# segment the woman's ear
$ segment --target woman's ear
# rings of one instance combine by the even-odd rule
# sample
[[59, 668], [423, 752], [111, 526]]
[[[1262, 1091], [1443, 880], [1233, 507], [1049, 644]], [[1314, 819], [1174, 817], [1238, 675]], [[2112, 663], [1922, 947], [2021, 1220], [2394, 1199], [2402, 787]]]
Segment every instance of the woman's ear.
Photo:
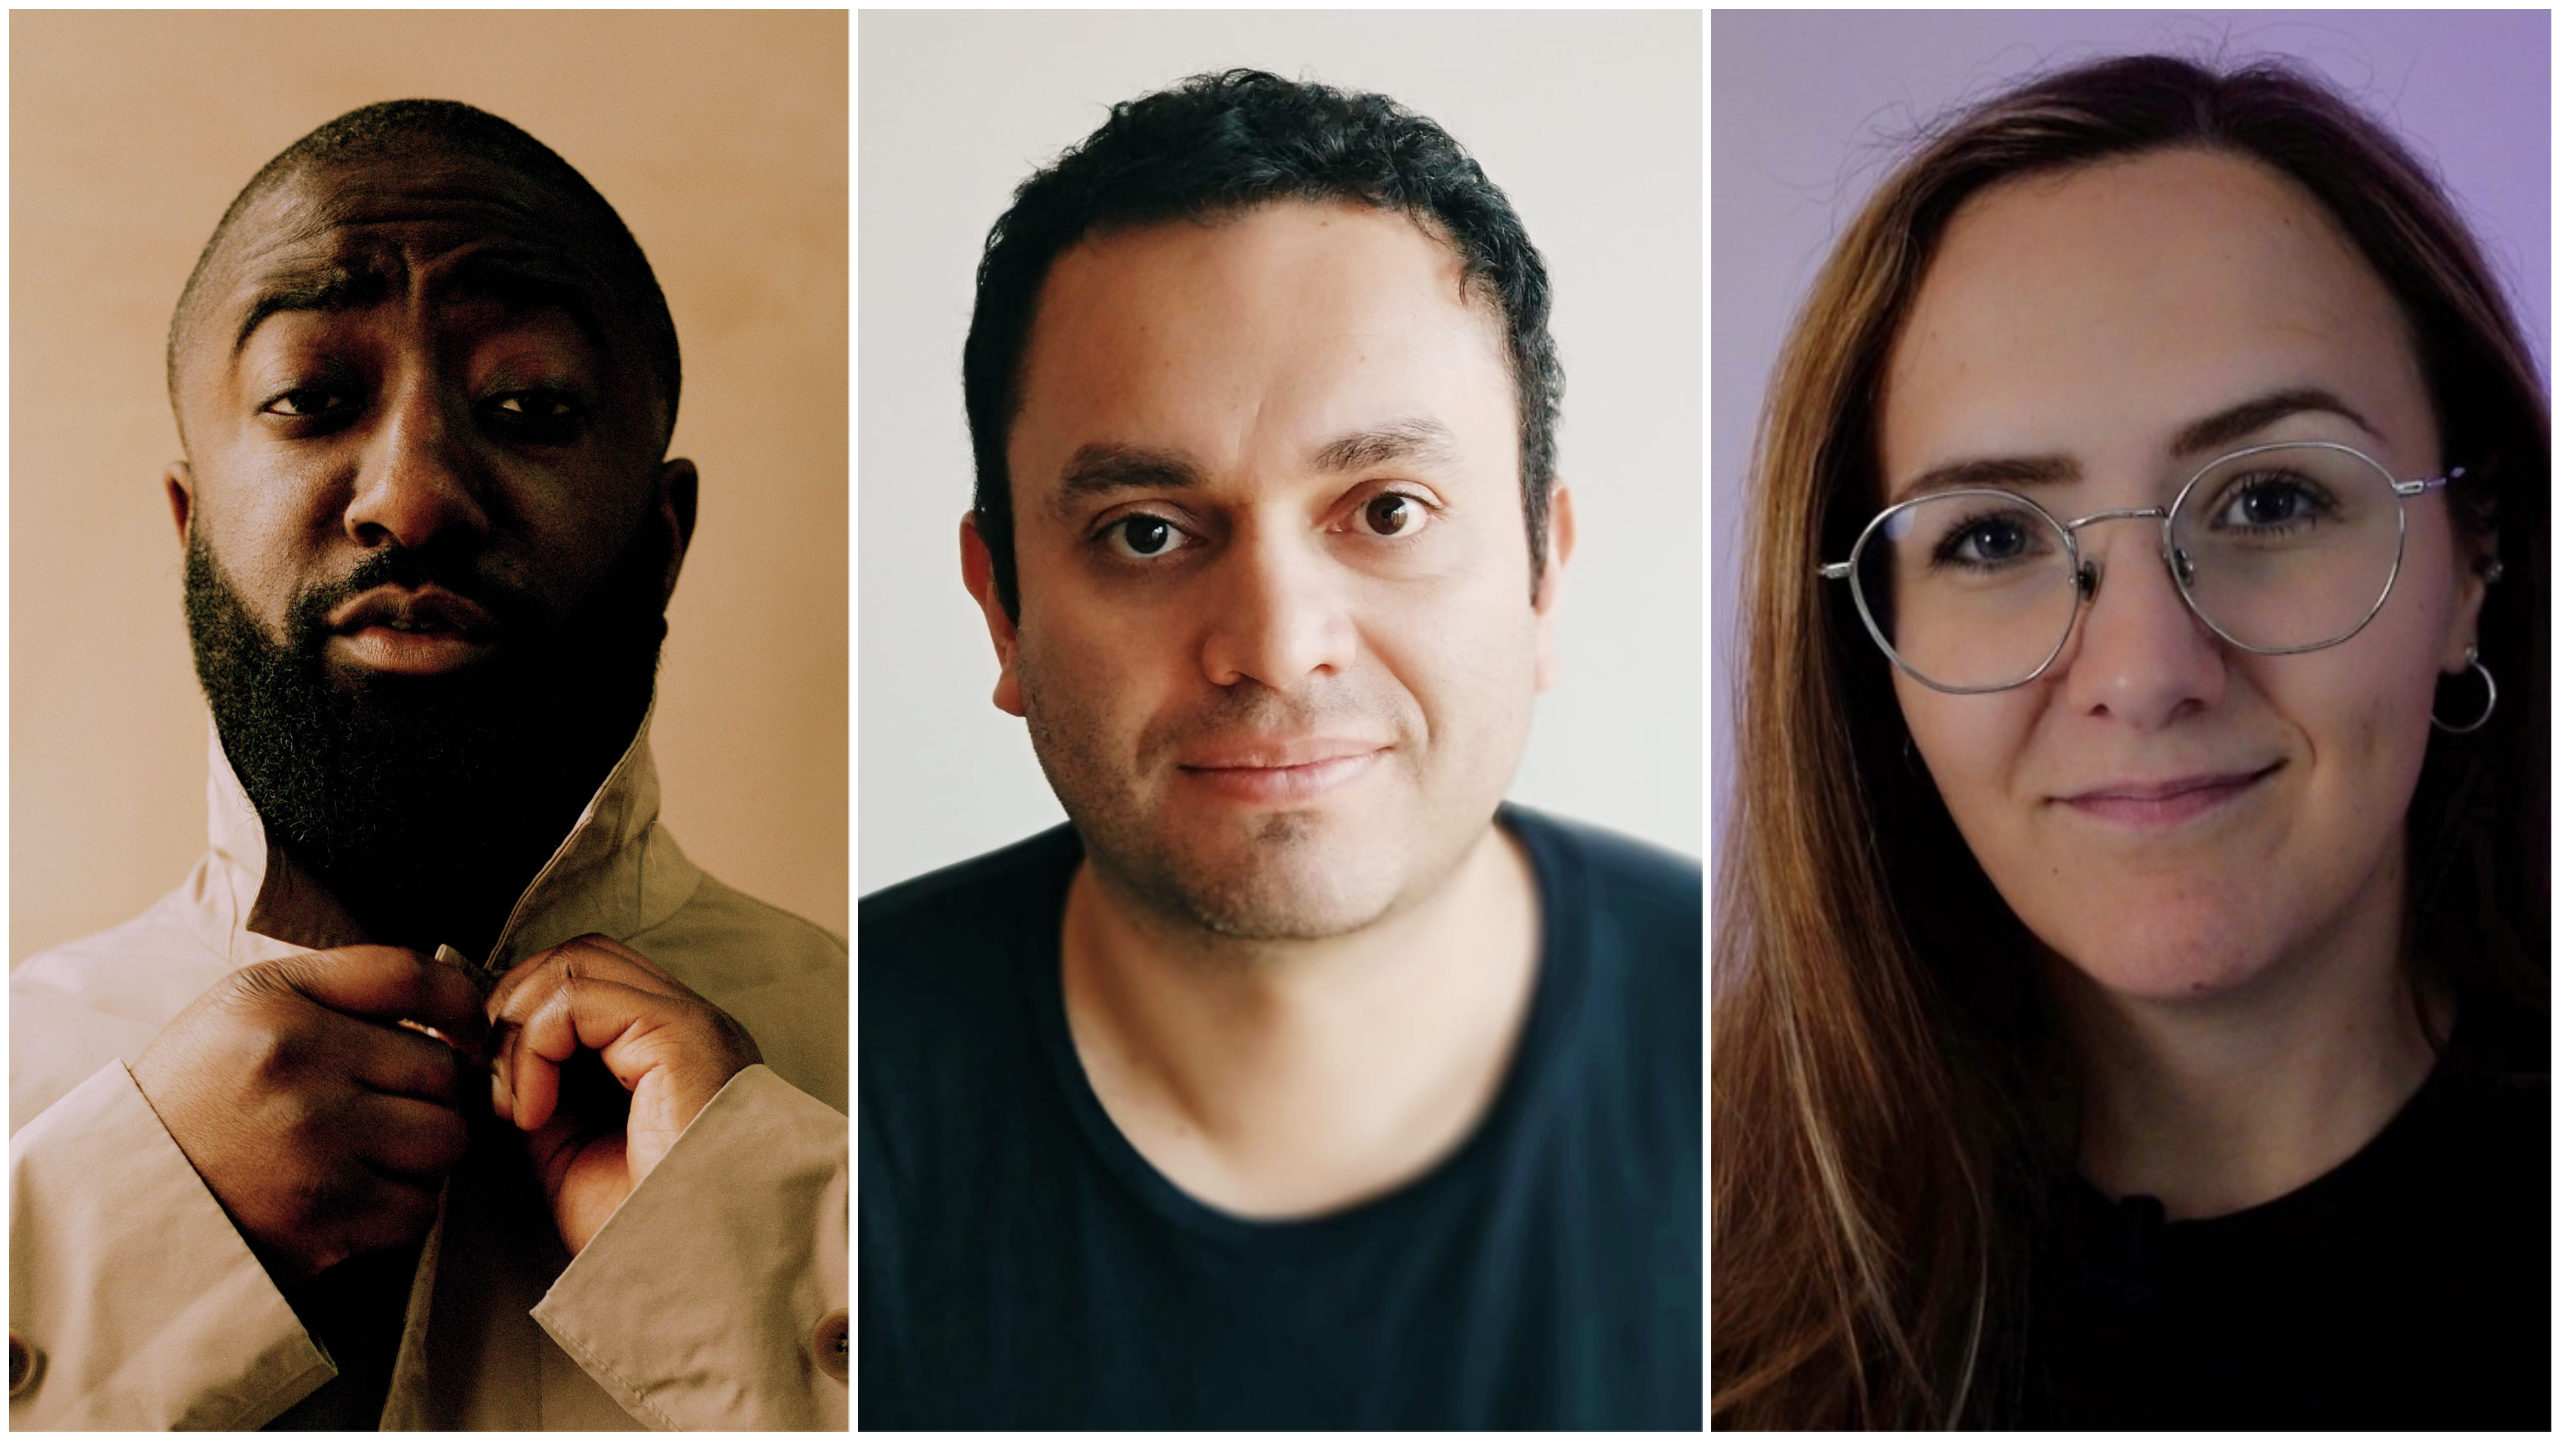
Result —
[[2459, 566], [2454, 609], [2439, 662], [2440, 671], [2450, 675], [2466, 672], [2479, 643], [2479, 620], [2489, 591], [2504, 574], [2494, 527], [2457, 524], [2457, 551]]

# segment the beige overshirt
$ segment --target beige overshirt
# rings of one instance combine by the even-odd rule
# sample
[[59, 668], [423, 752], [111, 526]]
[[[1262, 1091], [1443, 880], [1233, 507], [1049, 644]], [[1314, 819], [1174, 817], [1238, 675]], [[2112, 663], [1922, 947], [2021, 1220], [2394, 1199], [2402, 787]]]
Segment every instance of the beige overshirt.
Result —
[[[383, 1429], [844, 1429], [849, 1409], [843, 1357], [848, 1286], [847, 947], [843, 939], [720, 884], [688, 861], [657, 821], [659, 791], [644, 721], [633, 743], [516, 908], [488, 961], [495, 971], [594, 931], [627, 943], [744, 1024], [765, 1059], [732, 1078], [574, 1261], [515, 1156], [479, 1142], [451, 1176], [411, 1288]], [[130, 923], [30, 958], [11, 974], [11, 1332], [32, 1365], [10, 1396], [12, 1428], [254, 1428], [278, 1416], [337, 1373], [137, 1089], [127, 1067], [165, 1023], [231, 969], [356, 939], [342, 908], [268, 841], [217, 740], [211, 747], [209, 851], [179, 888]]]

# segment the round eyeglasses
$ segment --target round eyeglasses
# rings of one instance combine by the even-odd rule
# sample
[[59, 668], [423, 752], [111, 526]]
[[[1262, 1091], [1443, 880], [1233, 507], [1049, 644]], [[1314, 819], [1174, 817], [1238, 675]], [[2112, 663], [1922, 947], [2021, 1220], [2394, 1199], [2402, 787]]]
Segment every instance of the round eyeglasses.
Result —
[[1989, 693], [2021, 686], [2042, 676], [2064, 650], [2081, 607], [2097, 590], [2101, 572], [2079, 552], [2078, 532], [2102, 521], [2144, 519], [2160, 523], [2160, 555], [2188, 609], [2217, 637], [2246, 652], [2273, 655], [2319, 650], [2351, 639], [2381, 610], [2401, 568], [2408, 498], [2446, 486], [2465, 472], [2403, 481], [2355, 448], [2329, 441], [2254, 445], [2212, 461], [2187, 481], [2169, 506], [2101, 511], [2064, 524], [2024, 495], [1986, 487], [1935, 491], [1885, 508], [1863, 529], [1847, 560], [1818, 567], [1823, 580], [1847, 580], [1865, 627], [1895, 665], [1923, 685], [1952, 694]]

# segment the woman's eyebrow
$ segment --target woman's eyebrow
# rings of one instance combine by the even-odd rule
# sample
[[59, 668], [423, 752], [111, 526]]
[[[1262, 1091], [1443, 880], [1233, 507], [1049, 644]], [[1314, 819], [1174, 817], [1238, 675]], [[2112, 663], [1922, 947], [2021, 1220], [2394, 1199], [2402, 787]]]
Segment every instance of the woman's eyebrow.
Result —
[[[2328, 413], [2348, 421], [2387, 446], [2387, 438], [2358, 411], [2330, 390], [2307, 386], [2271, 391], [2191, 422], [2177, 432], [2171, 443], [2171, 454], [2183, 459], [2230, 447], [2283, 418], [2304, 413]], [[2067, 482], [2081, 477], [2079, 464], [2067, 455], [1967, 459], [1932, 467], [1895, 492], [1898, 499], [1938, 490], [1984, 487], [2010, 488]]]
[[2066, 482], [2080, 478], [2078, 462], [2067, 456], [2035, 456], [1968, 459], [1935, 466], [1921, 474], [1897, 491], [1895, 499], [1905, 499], [1931, 491], [1968, 488], [2013, 488]]
[[2183, 458], [2233, 445], [2279, 419], [2305, 412], [2325, 412], [2348, 420], [2376, 440], [2387, 441], [2369, 420], [2332, 392], [2318, 387], [2291, 387], [2266, 393], [2192, 422], [2180, 430], [2172, 442], [2172, 453]]

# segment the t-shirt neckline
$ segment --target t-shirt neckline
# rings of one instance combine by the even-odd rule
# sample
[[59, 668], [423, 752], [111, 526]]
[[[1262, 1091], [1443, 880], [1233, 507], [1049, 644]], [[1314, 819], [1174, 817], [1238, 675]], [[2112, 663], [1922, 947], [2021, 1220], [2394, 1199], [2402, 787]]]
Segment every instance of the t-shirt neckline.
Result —
[[1519, 1130], [1543, 1076], [1560, 1050], [1558, 1034], [1587, 964], [1577, 927], [1566, 923], [1560, 900], [1571, 888], [1563, 872], [1571, 859], [1535, 815], [1505, 803], [1491, 821], [1519, 840], [1531, 866], [1538, 900], [1538, 946], [1530, 1009], [1493, 1100], [1465, 1138], [1426, 1170], [1384, 1193], [1323, 1214], [1288, 1219], [1256, 1219], [1230, 1213], [1191, 1196], [1154, 1167], [1110, 1120], [1075, 1052], [1064, 1003], [1061, 936], [1068, 890], [1084, 852], [1071, 826], [1064, 828], [1064, 861], [1050, 883], [1026, 898], [1035, 916], [1019, 953], [1036, 1044], [1045, 1056], [1053, 1087], [1093, 1159], [1144, 1209], [1188, 1233], [1230, 1248], [1318, 1245], [1425, 1205], [1483, 1173], [1508, 1136]]

